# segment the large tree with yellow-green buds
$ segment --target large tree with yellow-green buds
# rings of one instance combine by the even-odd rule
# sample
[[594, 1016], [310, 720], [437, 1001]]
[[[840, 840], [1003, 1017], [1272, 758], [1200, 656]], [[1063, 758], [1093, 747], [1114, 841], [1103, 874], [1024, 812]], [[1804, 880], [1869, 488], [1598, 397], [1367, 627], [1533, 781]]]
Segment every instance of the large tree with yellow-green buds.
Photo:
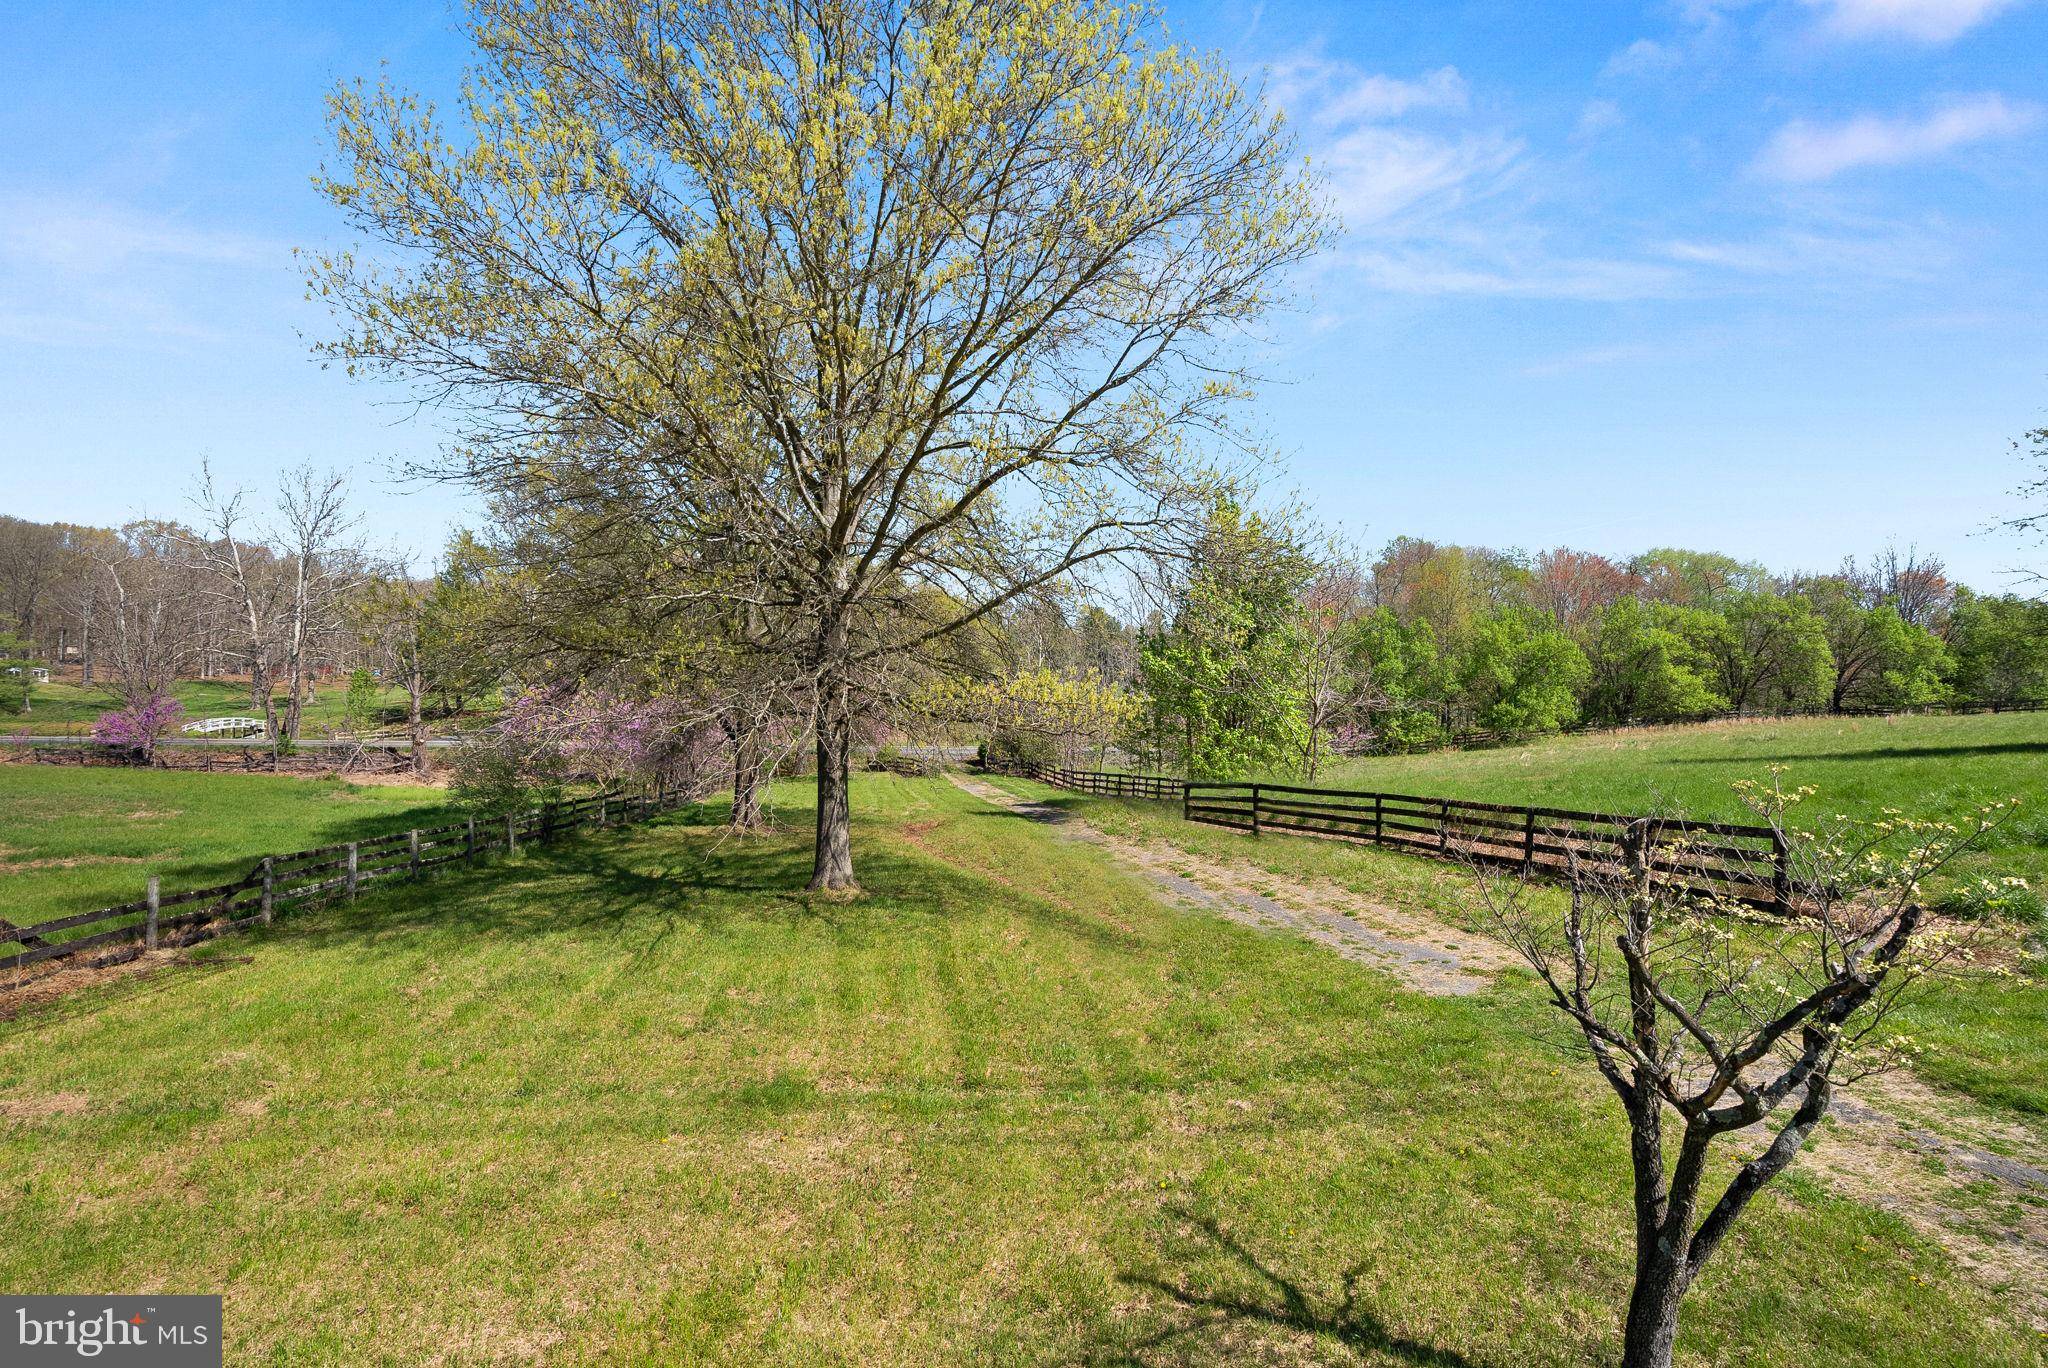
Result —
[[[503, 499], [571, 503], [642, 522], [674, 550], [678, 589], [756, 604], [772, 651], [816, 702], [818, 825], [814, 889], [852, 887], [846, 759], [862, 681], [888, 653], [913, 652], [1060, 577], [1191, 534], [1238, 451], [1229, 415], [1246, 388], [1242, 345], [1296, 264], [1324, 242], [1333, 226], [1279, 120], [1214, 62], [1166, 44], [1155, 12], [1093, 0], [479, 0], [472, 25], [481, 56], [452, 121], [402, 92], [356, 85], [333, 97], [335, 160], [320, 185], [369, 243], [315, 260], [310, 279], [344, 322], [330, 356], [414, 381], [464, 425], [445, 468]], [[959, 610], [906, 633], [889, 625], [904, 598], [939, 589]], [[699, 559], [728, 569], [707, 586]]]

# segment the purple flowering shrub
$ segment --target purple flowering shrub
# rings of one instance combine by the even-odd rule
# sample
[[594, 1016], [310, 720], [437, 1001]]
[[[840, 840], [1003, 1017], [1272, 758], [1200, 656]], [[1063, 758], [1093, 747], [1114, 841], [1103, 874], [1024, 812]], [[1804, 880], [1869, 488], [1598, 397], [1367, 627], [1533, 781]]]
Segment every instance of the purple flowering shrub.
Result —
[[476, 806], [503, 807], [554, 797], [566, 782], [589, 779], [607, 787], [626, 784], [696, 789], [702, 776], [716, 771], [717, 755], [716, 730], [692, 718], [679, 699], [637, 699], [603, 690], [568, 691], [530, 689], [509, 697], [496, 725], [464, 746], [455, 759], [456, 791], [461, 800]]
[[153, 759], [159, 743], [180, 724], [184, 716], [183, 704], [163, 694], [155, 693], [141, 700], [103, 714], [95, 722], [91, 733], [95, 742], [111, 749], [129, 753], [145, 763]]

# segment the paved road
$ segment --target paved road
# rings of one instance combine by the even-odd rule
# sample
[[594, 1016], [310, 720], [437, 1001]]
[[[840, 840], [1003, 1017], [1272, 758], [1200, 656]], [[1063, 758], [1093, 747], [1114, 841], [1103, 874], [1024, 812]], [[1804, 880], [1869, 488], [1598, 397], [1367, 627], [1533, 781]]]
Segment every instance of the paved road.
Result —
[[[409, 750], [410, 742], [403, 738], [371, 738], [360, 741], [322, 738], [304, 738], [294, 743], [295, 749], [352, 749], [359, 744], [368, 749]], [[88, 747], [95, 744], [90, 737], [77, 736], [0, 735], [0, 745], [32, 747]], [[160, 746], [265, 749], [269, 743], [259, 738], [221, 738], [177, 737], [160, 742]], [[438, 737], [427, 739], [424, 744], [429, 748], [445, 748], [460, 745], [460, 738]]]

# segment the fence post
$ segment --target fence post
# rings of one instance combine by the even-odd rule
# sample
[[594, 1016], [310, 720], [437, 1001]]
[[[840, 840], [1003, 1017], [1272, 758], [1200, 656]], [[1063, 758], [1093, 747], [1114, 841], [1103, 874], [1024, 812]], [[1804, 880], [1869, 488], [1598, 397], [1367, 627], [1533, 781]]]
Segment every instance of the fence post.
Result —
[[409, 877], [416, 878], [420, 876], [420, 831], [415, 828], [408, 831], [409, 869]]
[[262, 889], [260, 899], [260, 917], [264, 924], [272, 924], [274, 917], [275, 878], [275, 858], [267, 856], [262, 860]]
[[1260, 809], [1260, 785], [1253, 783], [1251, 787], [1251, 805], [1252, 833], [1256, 836], [1261, 834], [1262, 827]]
[[508, 813], [505, 819], [507, 855], [517, 853], [516, 814]]
[[1446, 799], [1439, 802], [1439, 854], [1444, 853], [1448, 851], [1449, 832], [1450, 800]]
[[1192, 788], [1183, 783], [1181, 794], [1182, 808], [1182, 821], [1191, 821], [1190, 812]]
[[601, 794], [599, 799], [598, 820], [600, 827], [609, 825], [609, 796]]
[[160, 890], [159, 876], [151, 875], [147, 881], [147, 910], [145, 928], [145, 948], [149, 950], [158, 948], [159, 932]]
[[349, 842], [347, 848], [345, 883], [346, 895], [351, 901], [356, 898], [359, 884], [359, 843]]
[[476, 820], [474, 814], [470, 814], [466, 819], [464, 859], [468, 861], [473, 861], [476, 854]]
[[1383, 794], [1374, 793], [1373, 839], [1377, 843], [1384, 845], [1383, 818]]
[[1782, 833], [1774, 830], [1772, 837], [1773, 851], [1773, 911], [1782, 916], [1790, 913], [1790, 879], [1788, 846]]
[[1533, 808], [1525, 811], [1525, 822], [1523, 846], [1522, 874], [1525, 879], [1533, 873], [1535, 828], [1535, 813]]

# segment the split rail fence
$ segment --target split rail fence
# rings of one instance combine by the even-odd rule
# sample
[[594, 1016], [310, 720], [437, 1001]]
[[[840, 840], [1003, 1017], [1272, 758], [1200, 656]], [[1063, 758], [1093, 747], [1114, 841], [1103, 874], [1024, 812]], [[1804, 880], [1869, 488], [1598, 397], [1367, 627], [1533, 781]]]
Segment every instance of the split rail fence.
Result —
[[[0, 970], [10, 970], [117, 946], [121, 948], [93, 959], [94, 968], [119, 963], [156, 948], [188, 945], [257, 924], [267, 924], [287, 905], [309, 905], [335, 896], [353, 898], [364, 884], [391, 877], [417, 878], [434, 868], [496, 852], [516, 853], [522, 843], [544, 842], [578, 829], [644, 820], [683, 802], [676, 794], [607, 792], [500, 816], [469, 817], [455, 823], [263, 857], [240, 879], [210, 887], [164, 893], [156, 876], [149, 877], [143, 900], [18, 927], [0, 918], [0, 945], [16, 942], [22, 949], [0, 956]], [[84, 932], [55, 940], [66, 932]]]
[[1450, 860], [1513, 867], [1528, 875], [1561, 875], [1573, 867], [1609, 874], [1645, 865], [1667, 883], [1783, 913], [1790, 907], [1788, 852], [1780, 834], [1768, 826], [1496, 804], [1439, 797], [1239, 782], [1186, 781], [1164, 776], [1035, 768], [1029, 776], [1059, 788], [1097, 796], [1180, 801], [1185, 820], [1257, 834], [1270, 831], [1354, 840]]

